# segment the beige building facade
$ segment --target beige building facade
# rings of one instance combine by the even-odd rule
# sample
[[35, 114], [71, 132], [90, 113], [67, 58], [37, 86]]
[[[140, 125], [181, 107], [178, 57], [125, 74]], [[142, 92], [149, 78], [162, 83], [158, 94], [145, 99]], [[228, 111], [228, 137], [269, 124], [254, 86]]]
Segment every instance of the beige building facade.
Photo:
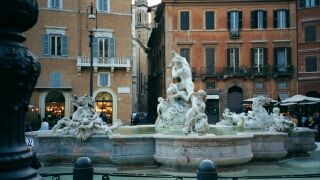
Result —
[[[39, 58], [41, 65], [41, 73], [31, 99], [30, 104], [38, 108], [39, 113], [42, 118], [46, 117], [49, 121], [58, 119], [64, 117], [69, 117], [77, 108], [71, 103], [72, 95], [80, 97], [86, 94], [90, 95], [90, 59], [91, 53], [89, 45], [90, 39], [88, 30], [94, 30], [92, 41], [92, 82], [93, 86], [92, 95], [96, 102], [96, 111], [107, 114], [111, 122], [119, 118], [125, 124], [130, 124], [130, 115], [132, 111], [132, 56], [133, 52], [132, 43], [132, 31], [131, 24], [132, 20], [131, 5], [131, 0], [44, 0], [39, 2], [39, 16], [37, 24], [25, 34], [27, 39], [24, 45]], [[93, 6], [93, 13], [97, 18], [93, 20], [88, 20], [91, 2]], [[94, 13], [97, 9], [97, 15]]]

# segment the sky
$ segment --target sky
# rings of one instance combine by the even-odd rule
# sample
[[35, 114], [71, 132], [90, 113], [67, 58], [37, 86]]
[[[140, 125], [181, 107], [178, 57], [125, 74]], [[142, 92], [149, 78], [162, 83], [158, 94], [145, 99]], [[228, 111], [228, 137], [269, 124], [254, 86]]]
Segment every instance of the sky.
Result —
[[148, 6], [152, 6], [156, 4], [158, 4], [162, 1], [160, 0], [148, 0]]

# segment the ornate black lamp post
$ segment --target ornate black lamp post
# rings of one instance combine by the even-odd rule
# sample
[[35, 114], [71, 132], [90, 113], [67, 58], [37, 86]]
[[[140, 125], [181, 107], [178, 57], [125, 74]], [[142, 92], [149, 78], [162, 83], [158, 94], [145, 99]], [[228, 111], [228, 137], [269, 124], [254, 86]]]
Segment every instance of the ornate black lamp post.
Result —
[[[92, 46], [93, 40], [93, 33], [97, 30], [97, 9], [93, 7], [93, 6], [92, 2], [91, 5], [87, 7], [87, 14], [88, 16], [86, 26], [87, 30], [90, 34], [89, 36], [90, 40], [89, 44], [90, 50], [90, 97], [92, 97], [93, 87], [93, 50]], [[94, 20], [94, 19], [96, 20], [95, 23], [95, 29], [90, 29], [88, 23], [90, 20]], [[94, 8], [95, 10], [95, 15], [94, 12]]]
[[30, 167], [32, 155], [25, 143], [24, 129], [25, 117], [25, 113], [28, 109], [30, 99], [40, 73], [40, 64], [36, 56], [27, 50], [22, 44], [26, 39], [22, 32], [26, 31], [35, 25], [38, 19], [38, 5], [37, 0], [0, 0], [0, 83], [2, 87], [0, 89], [0, 179], [28, 180], [43, 179], [38, 175], [36, 170]]

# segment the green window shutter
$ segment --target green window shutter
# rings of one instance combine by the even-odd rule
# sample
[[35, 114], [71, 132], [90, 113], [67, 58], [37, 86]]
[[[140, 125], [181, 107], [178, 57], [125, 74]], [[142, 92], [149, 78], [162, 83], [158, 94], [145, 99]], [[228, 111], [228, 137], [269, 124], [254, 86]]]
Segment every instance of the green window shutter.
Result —
[[180, 12], [180, 16], [181, 30], [189, 30], [189, 12]]
[[53, 88], [61, 87], [61, 72], [51, 72], [50, 75], [50, 87], [55, 87]]
[[267, 28], [267, 11], [263, 11], [263, 28]]
[[108, 53], [109, 57], [115, 57], [115, 38], [108, 38], [108, 45], [109, 45], [108, 49]]
[[92, 56], [95, 57], [99, 57], [98, 54], [99, 53], [98, 50], [98, 38], [96, 37], [93, 38], [92, 47]]
[[300, 8], [306, 7], [305, 6], [305, 0], [300, 0], [299, 3], [300, 1], [299, 5], [300, 3]]
[[227, 27], [229, 31], [231, 28], [231, 12], [227, 12]]
[[274, 65], [278, 65], [278, 48], [274, 48]]
[[242, 29], [242, 11], [239, 11], [238, 14], [239, 21], [237, 22], [239, 22], [238, 27], [240, 29]]
[[308, 72], [317, 72], [317, 57], [307, 57], [305, 60], [306, 67], [305, 71]]
[[66, 35], [62, 35], [62, 49], [63, 47], [62, 52], [62, 56], [68, 56], [68, 36]]
[[286, 10], [286, 28], [289, 28], [290, 26], [290, 11], [288, 10]]
[[267, 66], [268, 64], [268, 48], [263, 48], [263, 59], [264, 57], [263, 62], [264, 66]]
[[256, 16], [255, 18], [256, 12], [257, 11], [251, 11], [251, 27], [252, 29], [256, 28], [255, 22]]
[[316, 26], [306, 26], [305, 29], [305, 42], [315, 42], [317, 40], [316, 35], [317, 34], [316, 30]]
[[212, 11], [207, 11], [206, 14], [206, 29], [209, 30], [213, 30], [214, 28], [214, 12]]
[[230, 64], [230, 49], [227, 49], [227, 65], [229, 68]]
[[49, 56], [50, 55], [49, 52], [50, 52], [49, 49], [50, 49], [49, 42], [49, 34], [43, 34], [43, 55], [45, 56]]
[[277, 10], [274, 10], [273, 13], [274, 17], [273, 22], [274, 26], [272, 27], [277, 28], [278, 28], [277, 25], [278, 20], [277, 17]]
[[106, 73], [101, 73], [103, 74], [99, 74], [99, 86], [108, 86], [108, 74]]
[[288, 48], [287, 49], [287, 64], [291, 64], [292, 62], [292, 48], [290, 47]]
[[254, 60], [254, 48], [251, 48], [251, 66], [253, 66], [255, 61]]
[[239, 67], [239, 50], [237, 47], [235, 50], [235, 67]]

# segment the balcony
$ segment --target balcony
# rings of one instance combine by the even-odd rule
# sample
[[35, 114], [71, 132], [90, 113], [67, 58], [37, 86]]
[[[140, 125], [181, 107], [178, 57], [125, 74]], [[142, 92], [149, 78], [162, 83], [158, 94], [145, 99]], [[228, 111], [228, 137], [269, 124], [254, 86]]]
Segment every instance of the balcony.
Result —
[[275, 78], [279, 76], [283, 76], [281, 77], [287, 76], [291, 78], [293, 77], [294, 73], [294, 66], [292, 65], [274, 65], [273, 68], [273, 77]]
[[232, 39], [233, 38], [237, 38], [235, 39], [240, 38], [239, 29], [231, 29], [230, 32], [230, 38]]
[[[98, 57], [100, 58], [94, 57], [93, 59], [93, 63], [94, 75], [97, 76], [98, 68], [105, 67], [110, 67], [111, 69], [111, 76], [113, 76], [114, 70], [116, 68], [125, 68], [127, 77], [130, 70], [131, 65], [130, 63], [131, 59], [127, 57], [128, 58], [110, 58]], [[81, 68], [84, 67], [90, 67], [90, 57], [86, 57], [82, 56], [83, 57], [77, 57], [77, 61], [78, 75], [81, 75]]]
[[51, 78], [39, 78], [35, 87], [35, 89], [58, 89], [71, 90], [72, 88], [72, 80], [68, 79], [63, 79], [59, 82], [57, 82], [53, 83], [50, 79]]
[[282, 77], [282, 78], [287, 77], [292, 78], [294, 74], [294, 67], [293, 65], [281, 66], [276, 65], [272, 66], [258, 66], [244, 67], [246, 66], [238, 67], [227, 66], [225, 67], [192, 67], [193, 80], [197, 77], [201, 76], [202, 79], [209, 78], [217, 78], [218, 80], [221, 78], [225, 79], [230, 78], [241, 77], [245, 79], [251, 78], [252, 79], [255, 77], [264, 77], [268, 78], [273, 77], [273, 78]]
[[219, 79], [221, 78], [223, 74], [222, 73], [222, 68], [220, 67], [202, 67], [198, 68], [193, 68], [197, 70], [198, 70], [193, 73], [195, 77], [196, 76], [200, 73], [201, 73], [201, 75], [202, 79], [207, 78], [215, 78]]

